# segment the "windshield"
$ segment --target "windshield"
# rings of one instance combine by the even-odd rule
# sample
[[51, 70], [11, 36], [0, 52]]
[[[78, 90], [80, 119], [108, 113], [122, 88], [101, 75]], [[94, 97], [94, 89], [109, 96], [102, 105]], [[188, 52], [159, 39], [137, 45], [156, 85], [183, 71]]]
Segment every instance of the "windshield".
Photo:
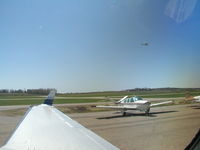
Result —
[[[41, 104], [50, 91], [56, 91], [55, 100], [56, 107], [87, 128], [98, 134], [120, 149], [125, 150], [179, 150], [184, 149], [198, 130], [200, 125], [200, 101], [198, 97], [200, 93], [200, 0], [0, 0], [0, 148], [12, 132], [13, 127], [17, 124], [28, 106]], [[67, 135], [76, 129], [76, 125], [69, 128], [66, 132], [62, 132], [69, 123], [63, 122], [58, 129], [59, 134]], [[33, 146], [28, 149], [42, 149], [32, 144], [32, 133], [24, 143]], [[59, 146], [60, 139], [52, 139], [47, 139], [47, 143], [55, 142], [57, 149], [66, 149]], [[53, 105], [54, 92], [46, 99], [45, 104]], [[98, 141], [88, 136], [87, 132], [81, 132], [97, 146]], [[77, 133], [73, 146], [78, 142], [84, 144], [84, 140], [80, 141]], [[30, 124], [27, 134], [31, 131], [34, 135], [34, 124]], [[40, 133], [39, 140], [41, 145], [46, 138]], [[50, 111], [44, 112], [49, 115], [54, 113]], [[101, 149], [110, 149], [103, 145]], [[49, 133], [43, 126], [44, 133]], [[34, 117], [36, 124], [38, 119]], [[71, 145], [64, 142], [66, 146]]]
[[123, 101], [126, 103], [134, 102], [140, 100], [142, 100], [142, 98], [137, 96], [133, 96], [135, 97], [127, 98]]

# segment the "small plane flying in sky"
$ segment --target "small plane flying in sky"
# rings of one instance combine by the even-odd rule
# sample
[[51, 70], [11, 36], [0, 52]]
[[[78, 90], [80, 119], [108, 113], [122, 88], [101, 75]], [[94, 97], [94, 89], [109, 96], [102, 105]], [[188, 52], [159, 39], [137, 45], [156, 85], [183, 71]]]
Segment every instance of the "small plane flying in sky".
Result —
[[145, 43], [141, 43], [142, 46], [148, 46], [150, 44], [146, 42]]
[[91, 131], [87, 129], [57, 109], [53, 105], [52, 107], [54, 97], [55, 95], [55, 91], [51, 91], [44, 103], [40, 105], [31, 107], [29, 109], [9, 139], [4, 146], [0, 148], [0, 150], [120, 150], [108, 142]]
[[121, 110], [121, 111], [123, 115], [124, 116], [125, 116], [127, 111], [131, 110], [135, 110], [144, 111], [145, 113], [145, 114], [149, 115], [150, 109], [153, 106], [161, 105], [165, 104], [172, 103], [172, 101], [167, 101], [159, 103], [151, 104], [149, 101], [145, 100], [144, 101], [141, 97], [135, 96], [130, 98], [126, 98], [129, 96], [126, 96], [124, 97], [115, 103], [119, 105], [111, 106], [102, 106], [100, 105], [95, 107], [102, 108], [108, 108], [112, 109]]

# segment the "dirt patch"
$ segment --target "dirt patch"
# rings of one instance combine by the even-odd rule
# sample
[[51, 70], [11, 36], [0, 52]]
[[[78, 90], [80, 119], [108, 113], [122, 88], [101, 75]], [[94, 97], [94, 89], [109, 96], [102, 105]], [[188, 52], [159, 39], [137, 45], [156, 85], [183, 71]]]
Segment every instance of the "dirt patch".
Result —
[[0, 111], [0, 116], [10, 116], [11, 117], [16, 116], [20, 116], [24, 115], [27, 110], [26, 108], [17, 108], [19, 109], [5, 110]]
[[108, 111], [108, 109], [100, 108], [98, 108], [93, 105], [80, 105], [76, 106], [58, 106], [57, 108], [61, 111], [68, 114], [69, 113], [81, 113], [92, 112], [107, 111]]

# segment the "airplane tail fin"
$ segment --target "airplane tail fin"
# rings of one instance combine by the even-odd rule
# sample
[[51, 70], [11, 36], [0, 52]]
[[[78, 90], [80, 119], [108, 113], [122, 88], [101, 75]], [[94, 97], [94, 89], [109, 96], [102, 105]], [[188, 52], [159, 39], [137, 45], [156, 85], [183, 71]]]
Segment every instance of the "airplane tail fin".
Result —
[[50, 107], [53, 103], [56, 92], [56, 90], [51, 90], [53, 91], [50, 91], [49, 95], [47, 97], [44, 102], [44, 104], [50, 105]]
[[120, 103], [129, 96], [126, 96], [124, 97], [115, 103]]

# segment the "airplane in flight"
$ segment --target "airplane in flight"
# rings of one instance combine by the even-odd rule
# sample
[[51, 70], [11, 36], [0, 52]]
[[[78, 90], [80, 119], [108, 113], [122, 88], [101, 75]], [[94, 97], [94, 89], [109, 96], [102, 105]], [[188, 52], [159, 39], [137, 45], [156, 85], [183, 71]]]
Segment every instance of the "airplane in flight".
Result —
[[37, 106], [30, 107], [17, 127], [3, 147], [0, 148], [0, 150], [120, 150], [116, 147], [91, 131], [87, 129], [57, 109], [53, 106], [52, 106], [54, 98], [56, 91], [51, 91], [44, 103]]
[[171, 101], [167, 101], [159, 103], [151, 104], [149, 101], [145, 100], [144, 100], [140, 97], [136, 96], [128, 98], [127, 97], [129, 96], [126, 96], [124, 97], [115, 103], [118, 105], [110, 106], [104, 106], [100, 105], [95, 107], [102, 108], [108, 108], [112, 109], [121, 110], [123, 116], [125, 116], [127, 111], [135, 110], [144, 111], [146, 115], [149, 115], [150, 109], [151, 107], [159, 105], [168, 104], [173, 102]]
[[146, 43], [141, 43], [142, 46], [149, 46], [149, 43], [145, 42]]

